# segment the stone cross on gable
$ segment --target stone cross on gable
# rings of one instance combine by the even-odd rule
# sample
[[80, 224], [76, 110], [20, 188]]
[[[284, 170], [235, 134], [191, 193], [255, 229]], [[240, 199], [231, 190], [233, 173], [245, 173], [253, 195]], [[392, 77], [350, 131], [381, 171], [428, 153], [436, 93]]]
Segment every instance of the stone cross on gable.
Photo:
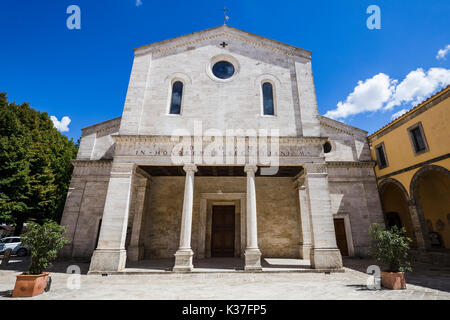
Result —
[[224, 25], [226, 25], [226, 21], [230, 20], [229, 19], [229, 16], [227, 16], [226, 12], [230, 10], [228, 9], [224, 6], [223, 10], [224, 12]]

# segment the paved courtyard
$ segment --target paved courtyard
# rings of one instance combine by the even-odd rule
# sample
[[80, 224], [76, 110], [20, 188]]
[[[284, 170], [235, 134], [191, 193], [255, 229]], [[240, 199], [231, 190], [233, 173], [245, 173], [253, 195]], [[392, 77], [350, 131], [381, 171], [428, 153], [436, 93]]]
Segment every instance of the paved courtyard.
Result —
[[[450, 268], [439, 267], [434, 265], [416, 264], [414, 272], [407, 274], [408, 290], [393, 291], [384, 289], [380, 290], [368, 290], [366, 286], [368, 275], [364, 273], [368, 265], [374, 264], [373, 261], [357, 259], [344, 259], [345, 272], [339, 273], [279, 272], [248, 273], [240, 272], [199, 272], [188, 274], [178, 274], [163, 272], [151, 274], [103, 275], [87, 275], [88, 263], [58, 262], [51, 270], [52, 284], [51, 291], [30, 299], [34, 300], [49, 299], [186, 299], [194, 300], [213, 299], [238, 300], [247, 299], [251, 300], [280, 299], [292, 300], [313, 299], [364, 299], [409, 299], [450, 300]], [[13, 257], [8, 267], [0, 267], [0, 299], [9, 299], [15, 282], [15, 276], [27, 267], [28, 259]], [[68, 265], [75, 264], [81, 267], [80, 286], [77, 290], [75, 276], [65, 273]]]

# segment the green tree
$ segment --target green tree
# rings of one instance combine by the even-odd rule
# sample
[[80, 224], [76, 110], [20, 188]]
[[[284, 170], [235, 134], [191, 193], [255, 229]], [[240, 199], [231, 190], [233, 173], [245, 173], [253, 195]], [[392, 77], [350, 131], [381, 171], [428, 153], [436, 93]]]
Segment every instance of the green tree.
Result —
[[374, 224], [370, 226], [370, 233], [373, 241], [372, 242], [369, 253], [373, 258], [387, 266], [387, 272], [400, 272], [411, 271], [410, 262], [408, 258], [408, 254], [410, 247], [411, 239], [405, 236], [406, 231], [405, 228], [399, 228], [395, 226], [387, 230], [383, 229], [379, 224]]
[[29, 269], [25, 274], [41, 274], [48, 268], [52, 266], [51, 261], [55, 260], [60, 249], [69, 241], [61, 235], [65, 232], [65, 227], [59, 226], [54, 220], [41, 225], [31, 222], [27, 232], [21, 236], [22, 243], [30, 248], [31, 258]]
[[6, 93], [0, 93], [0, 221], [16, 224], [15, 234], [20, 235], [24, 221], [36, 221], [41, 222], [49, 219], [59, 222], [63, 209], [73, 167], [69, 160], [75, 158], [77, 153], [77, 147], [74, 142], [57, 131], [47, 113], [34, 110], [26, 103], [19, 105], [8, 103]]

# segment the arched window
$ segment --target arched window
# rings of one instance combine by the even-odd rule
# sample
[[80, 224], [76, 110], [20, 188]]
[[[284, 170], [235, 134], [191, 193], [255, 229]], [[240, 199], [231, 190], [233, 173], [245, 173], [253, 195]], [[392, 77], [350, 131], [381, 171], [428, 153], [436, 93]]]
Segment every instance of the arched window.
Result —
[[262, 85], [263, 105], [263, 114], [266, 115], [274, 115], [274, 100], [273, 87], [271, 83], [269, 82], [264, 82]]
[[181, 106], [183, 91], [183, 83], [180, 81], [175, 81], [172, 86], [172, 90], [170, 108], [170, 114], [180, 114], [181, 112]]

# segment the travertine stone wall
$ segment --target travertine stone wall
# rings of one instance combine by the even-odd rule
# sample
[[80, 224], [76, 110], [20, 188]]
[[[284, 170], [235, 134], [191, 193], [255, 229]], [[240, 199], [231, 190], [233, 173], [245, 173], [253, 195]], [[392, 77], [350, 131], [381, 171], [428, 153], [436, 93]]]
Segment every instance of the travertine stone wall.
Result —
[[99, 222], [103, 215], [104, 205], [108, 185], [107, 182], [92, 182], [88, 181], [85, 188], [83, 200], [81, 206], [80, 215], [77, 224], [78, 225], [73, 242], [77, 245], [73, 248], [73, 256], [89, 259], [94, 251], [98, 234]]
[[73, 161], [74, 169], [61, 222], [66, 228], [65, 236], [70, 242], [62, 249], [61, 256], [68, 258], [78, 258], [89, 259], [95, 247], [95, 243], [97, 239], [100, 220], [102, 217], [111, 168], [111, 161]]
[[364, 167], [358, 167], [347, 164], [331, 164], [328, 168], [331, 205], [333, 214], [348, 214], [350, 218], [351, 232], [356, 256], [366, 256], [370, 243], [369, 228], [372, 223], [379, 223], [383, 224], [383, 217], [372, 165], [368, 165]]
[[[256, 190], [258, 217], [258, 242], [263, 256], [276, 257], [298, 257], [300, 240], [298, 198], [291, 178], [270, 178], [256, 177]], [[184, 177], [153, 177], [148, 205], [145, 210], [142, 232], [146, 258], [171, 258], [178, 248], [180, 232], [184, 185]], [[192, 248], [195, 254], [199, 252], [200, 220], [200, 201], [202, 193], [246, 193], [246, 177], [195, 177], [193, 221], [192, 232]]]
[[[279, 128], [281, 136], [319, 136], [320, 132], [309, 51], [283, 45], [224, 26], [214, 30], [187, 35], [179, 39], [170, 40], [164, 44], [137, 49], [135, 56], [120, 128], [120, 134], [162, 135], [171, 135], [174, 129], [186, 129], [192, 133], [194, 119], [203, 121], [203, 129], [215, 128], [224, 131], [228, 129], [264, 129]], [[274, 85], [276, 117], [262, 117], [261, 83], [265, 80], [271, 81]], [[219, 81], [211, 75], [211, 64], [218, 60], [231, 59], [236, 69], [235, 76], [229, 81]], [[181, 116], [168, 115], [171, 87], [174, 81], [184, 82]], [[228, 43], [225, 48], [219, 44], [223, 42]]]
[[367, 132], [362, 130], [345, 124], [323, 116], [319, 116], [322, 136], [328, 137], [332, 147], [331, 152], [325, 154], [326, 161], [371, 161], [370, 150], [367, 141]]
[[121, 117], [113, 119], [87, 127], [82, 129], [82, 135], [79, 150], [77, 156], [77, 160], [112, 160], [114, 153], [114, 142], [111, 135], [118, 132], [121, 119]]

